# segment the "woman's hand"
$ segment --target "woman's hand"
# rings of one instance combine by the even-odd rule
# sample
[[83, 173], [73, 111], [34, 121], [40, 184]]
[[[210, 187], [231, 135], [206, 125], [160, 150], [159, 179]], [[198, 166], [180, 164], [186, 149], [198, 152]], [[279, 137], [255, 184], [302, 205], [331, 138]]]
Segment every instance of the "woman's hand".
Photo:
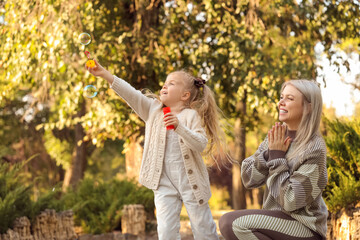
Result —
[[178, 119], [172, 112], [169, 112], [164, 115], [164, 124], [166, 127], [171, 125], [175, 126], [174, 127], [175, 130], [179, 124], [179, 120]]
[[269, 131], [268, 134], [268, 142], [269, 142], [268, 146], [269, 150], [278, 150], [286, 152], [288, 149], [290, 145], [292, 139], [289, 137], [285, 138], [286, 128], [287, 127], [283, 125], [279, 125], [281, 124], [277, 122]]

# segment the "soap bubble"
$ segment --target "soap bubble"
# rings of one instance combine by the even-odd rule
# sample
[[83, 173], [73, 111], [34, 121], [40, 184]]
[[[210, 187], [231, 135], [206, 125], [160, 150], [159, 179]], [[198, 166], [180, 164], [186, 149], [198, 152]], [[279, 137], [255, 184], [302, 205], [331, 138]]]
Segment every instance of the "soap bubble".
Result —
[[87, 85], [84, 89], [84, 95], [88, 98], [92, 98], [96, 96], [97, 94], [97, 90], [95, 86], [91, 85]]
[[79, 36], [80, 43], [83, 45], [87, 45], [91, 42], [91, 38], [90, 34], [89, 34], [85, 32], [83, 34], [82, 32]]

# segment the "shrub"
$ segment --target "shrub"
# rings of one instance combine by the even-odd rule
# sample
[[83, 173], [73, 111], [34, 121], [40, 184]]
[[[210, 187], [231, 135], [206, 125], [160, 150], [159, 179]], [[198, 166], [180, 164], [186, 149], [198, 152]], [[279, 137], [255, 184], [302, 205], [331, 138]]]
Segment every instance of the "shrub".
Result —
[[357, 204], [360, 200], [360, 150], [359, 146], [360, 138], [360, 120], [337, 120], [331, 121], [325, 118], [324, 122], [327, 135], [325, 138], [328, 152], [328, 169], [329, 183], [325, 190], [324, 195], [326, 203], [330, 211], [333, 212], [343, 208], [348, 208]]
[[23, 165], [24, 164], [17, 164], [12, 166], [7, 163], [1, 163], [0, 166], [0, 233], [5, 233], [9, 227], [12, 227], [13, 222], [16, 218], [24, 215], [29, 216], [31, 212], [31, 201], [30, 197], [32, 193], [31, 190], [31, 186], [27, 186], [24, 184], [22, 176], [20, 171]]
[[16, 218], [24, 216], [28, 217], [32, 221], [42, 211], [48, 208], [58, 210], [62, 208], [58, 199], [59, 195], [59, 190], [49, 191], [43, 194], [35, 201], [32, 200], [33, 193], [32, 189], [34, 185], [26, 183], [26, 177], [24, 176], [23, 167], [30, 160], [12, 165], [6, 162], [0, 163], [0, 234], [6, 232], [8, 228], [12, 228], [13, 223]]
[[134, 182], [123, 180], [112, 180], [108, 182], [101, 182], [90, 179], [85, 179], [81, 181], [76, 190], [71, 190], [63, 196], [62, 200], [64, 208], [71, 209], [74, 211], [76, 225], [81, 225], [85, 232], [95, 234], [110, 232], [119, 227], [122, 214], [121, 210], [125, 204], [143, 204], [146, 212], [154, 212], [153, 192], [145, 187], [140, 187]]
[[27, 184], [22, 169], [26, 162], [18, 164], [12, 165], [5, 163], [0, 163], [0, 234], [6, 232], [8, 228], [12, 228], [12, 225], [15, 219], [22, 216], [28, 217], [31, 221], [45, 209], [54, 209], [57, 211], [72, 209], [74, 212], [76, 225], [82, 226], [85, 232], [95, 234], [109, 232], [119, 227], [122, 214], [121, 210], [125, 204], [142, 204], [148, 213], [154, 213], [153, 192], [145, 187], [141, 187], [131, 181], [121, 180], [113, 180], [106, 182], [102, 182], [89, 179], [85, 179], [81, 181], [76, 189], [71, 190], [62, 194], [60, 186], [56, 186], [46, 192], [42, 193], [36, 200], [32, 200], [33, 192], [33, 184]]

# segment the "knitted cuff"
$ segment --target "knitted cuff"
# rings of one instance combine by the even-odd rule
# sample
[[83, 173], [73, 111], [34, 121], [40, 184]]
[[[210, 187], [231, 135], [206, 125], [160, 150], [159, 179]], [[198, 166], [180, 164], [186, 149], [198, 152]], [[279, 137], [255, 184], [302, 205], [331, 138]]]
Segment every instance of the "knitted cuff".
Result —
[[269, 158], [268, 161], [270, 161], [274, 159], [281, 158], [285, 158], [286, 153], [285, 151], [277, 150], [268, 150], [269, 154]]

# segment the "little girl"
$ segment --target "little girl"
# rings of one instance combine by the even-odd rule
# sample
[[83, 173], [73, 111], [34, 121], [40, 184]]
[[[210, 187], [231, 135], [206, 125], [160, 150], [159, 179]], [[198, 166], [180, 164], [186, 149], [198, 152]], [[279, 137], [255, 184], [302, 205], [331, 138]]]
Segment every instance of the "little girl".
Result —
[[[210, 143], [206, 153], [211, 154], [216, 150], [221, 150], [221, 137], [222, 132], [219, 126], [218, 109], [212, 91], [205, 84], [205, 80], [195, 77], [184, 71], [176, 71], [169, 74], [160, 92], [160, 99], [150, 98], [144, 95], [122, 79], [114, 76], [95, 61], [96, 65], [94, 68], [85, 68], [96, 77], [101, 77], [108, 81], [114, 91], [127, 102], [145, 123], [145, 141], [139, 179], [141, 184], [154, 191], [158, 229], [158, 236], [160, 240], [171, 240], [180, 239], [180, 214], [183, 202], [188, 213], [194, 238], [204, 240], [219, 239], [216, 230], [216, 225], [214, 221], [208, 204], [211, 194], [208, 172], [201, 154], [206, 148], [208, 144], [207, 134]], [[171, 112], [163, 114], [164, 106], [170, 107]], [[174, 130], [166, 130], [166, 126], [174, 125]]]

